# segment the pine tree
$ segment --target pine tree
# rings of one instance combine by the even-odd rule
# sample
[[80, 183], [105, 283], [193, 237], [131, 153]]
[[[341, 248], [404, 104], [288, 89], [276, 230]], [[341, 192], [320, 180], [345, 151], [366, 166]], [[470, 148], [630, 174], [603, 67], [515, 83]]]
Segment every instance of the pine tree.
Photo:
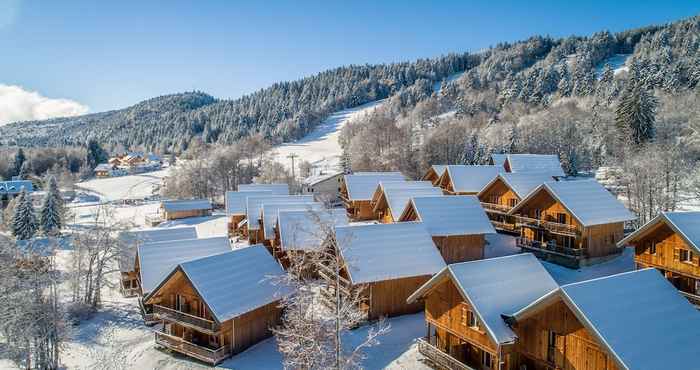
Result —
[[351, 163], [351, 159], [350, 154], [347, 148], [344, 147], [342, 151], [342, 152], [340, 160], [340, 169], [344, 174], [348, 174], [352, 173]]
[[54, 236], [60, 233], [60, 230], [63, 225], [63, 201], [55, 178], [52, 175], [48, 180], [48, 190], [44, 198], [40, 214], [40, 225], [43, 233], [48, 236]]
[[89, 140], [87, 147], [86, 162], [90, 170], [94, 169], [98, 164], [106, 162], [108, 158], [108, 155], [96, 140]]
[[26, 157], [22, 148], [20, 148], [15, 155], [14, 161], [13, 166], [14, 164], [13, 172], [12, 176], [16, 176], [20, 175], [20, 173], [25, 161], [26, 161]]
[[37, 221], [32, 202], [25, 189], [23, 188], [19, 196], [17, 203], [17, 207], [14, 214], [12, 224], [12, 234], [19, 240], [26, 240], [32, 238], [35, 234], [38, 228]]
[[633, 86], [625, 90], [616, 110], [616, 124], [620, 135], [623, 140], [631, 140], [636, 146], [653, 140], [655, 133], [655, 121], [656, 99], [643, 88], [639, 82]]

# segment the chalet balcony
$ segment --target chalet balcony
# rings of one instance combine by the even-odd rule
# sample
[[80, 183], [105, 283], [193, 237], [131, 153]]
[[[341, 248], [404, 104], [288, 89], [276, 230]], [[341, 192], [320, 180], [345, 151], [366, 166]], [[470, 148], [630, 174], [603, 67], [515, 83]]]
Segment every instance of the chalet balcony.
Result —
[[442, 369], [469, 370], [474, 370], [474, 369], [459, 361], [431, 344], [423, 338], [417, 339], [419, 352], [434, 364], [435, 368]]
[[139, 295], [140, 293], [140, 288], [136, 287], [137, 288], [128, 288], [122, 287], [121, 290], [122, 295], [127, 298], [135, 297]]
[[526, 238], [518, 237], [516, 240], [516, 246], [519, 247], [522, 251], [530, 252], [536, 255], [537, 257], [572, 268], [579, 268], [581, 260], [586, 257], [584, 249], [571, 248], [558, 245], [552, 242], [544, 243]]
[[576, 226], [572, 225], [549, 221], [546, 221], [538, 219], [523, 216], [515, 215], [514, 220], [517, 227], [531, 227], [543, 229], [556, 234], [571, 236], [578, 236], [581, 234], [579, 230]]
[[513, 208], [508, 206], [498, 204], [485, 202], [481, 202], [481, 206], [483, 207], [486, 212], [491, 213], [506, 214]]
[[138, 302], [140, 312], [144, 320], [144, 323], [149, 326], [154, 325], [159, 322], [158, 321], [158, 320], [153, 313], [153, 307], [151, 306], [146, 307], [143, 303], [142, 299], [140, 298], [139, 297]]
[[212, 365], [213, 366], [218, 364], [230, 356], [230, 352], [227, 347], [223, 346], [217, 349], [212, 349], [205, 347], [186, 341], [182, 338], [157, 331], [155, 334], [155, 343], [170, 350], [175, 351], [194, 358]]
[[162, 320], [174, 322], [178, 323], [179, 325], [186, 326], [204, 333], [215, 335], [220, 329], [220, 325], [213, 321], [160, 305], [153, 305], [153, 314], [155, 318]]

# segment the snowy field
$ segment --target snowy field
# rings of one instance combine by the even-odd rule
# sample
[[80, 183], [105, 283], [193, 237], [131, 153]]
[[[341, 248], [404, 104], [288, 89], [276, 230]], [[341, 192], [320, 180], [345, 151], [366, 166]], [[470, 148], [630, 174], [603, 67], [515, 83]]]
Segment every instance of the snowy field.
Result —
[[152, 195], [153, 186], [161, 183], [163, 177], [167, 175], [169, 169], [165, 169], [157, 171], [134, 175], [98, 179], [94, 179], [76, 184], [78, 188], [92, 192], [100, 196], [103, 201], [111, 201], [123, 199], [141, 199]]
[[291, 168], [291, 161], [287, 157], [291, 154], [297, 155], [297, 160], [304, 160], [310, 162], [316, 169], [321, 170], [329, 171], [337, 169], [342, 151], [338, 140], [342, 129], [347, 122], [372, 112], [376, 108], [382, 104], [384, 100], [380, 100], [349, 109], [337, 112], [331, 115], [310, 133], [303, 138], [294, 142], [282, 144], [273, 148], [276, 160], [284, 165], [288, 168]]

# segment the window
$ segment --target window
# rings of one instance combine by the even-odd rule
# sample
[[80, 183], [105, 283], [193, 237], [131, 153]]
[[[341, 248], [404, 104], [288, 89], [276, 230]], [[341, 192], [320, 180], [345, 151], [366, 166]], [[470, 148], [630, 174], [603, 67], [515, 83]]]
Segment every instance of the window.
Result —
[[682, 249], [680, 251], [680, 259], [682, 262], [691, 263], [693, 262], [693, 252], [688, 250]]
[[567, 215], [564, 213], [557, 213], [557, 222], [562, 224], [566, 224], [567, 222]]
[[555, 363], [555, 355], [557, 348], [557, 343], [560, 337], [559, 335], [552, 331], [548, 331], [547, 350], [547, 361], [551, 363]]
[[509, 205], [511, 208], [516, 206], [517, 204], [517, 199], [513, 198], [509, 199]]
[[461, 324], [466, 327], [468, 324], [468, 315], [469, 311], [466, 307], [462, 306], [461, 309]]
[[540, 209], [535, 209], [534, 212], [535, 210], [534, 214], [535, 212], [535, 217], [536, 219], [540, 219], [542, 215], [542, 210]]
[[656, 247], [656, 243], [657, 242], [653, 241], [649, 243], [649, 247], [648, 250], [650, 254], [655, 255], [657, 252]]
[[478, 328], [478, 320], [476, 316], [473, 311], [468, 311], [468, 326], [472, 328]]
[[485, 351], [482, 351], [482, 366], [489, 368], [493, 367], [492, 366], [492, 358], [490, 353]]

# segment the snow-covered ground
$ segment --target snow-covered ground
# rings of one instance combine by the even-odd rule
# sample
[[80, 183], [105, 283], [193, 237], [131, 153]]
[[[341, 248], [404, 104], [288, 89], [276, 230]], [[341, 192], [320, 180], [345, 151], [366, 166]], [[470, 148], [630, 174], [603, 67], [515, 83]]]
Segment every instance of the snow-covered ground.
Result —
[[631, 54], [615, 54], [605, 60], [596, 67], [596, 73], [599, 79], [602, 75], [605, 64], [609, 64], [613, 70], [615, 76], [623, 72], [627, 72], [629, 69], [626, 63]]
[[163, 177], [167, 176], [168, 169], [134, 175], [89, 180], [75, 185], [79, 188], [95, 193], [101, 197], [103, 201], [111, 201], [123, 199], [141, 199], [152, 195], [153, 186], [161, 183]]
[[296, 154], [295, 165], [300, 160], [311, 162], [315, 169], [328, 171], [337, 170], [339, 163], [342, 151], [338, 140], [342, 129], [346, 123], [371, 112], [383, 103], [384, 100], [380, 100], [349, 109], [337, 112], [331, 115], [310, 133], [303, 138], [294, 142], [282, 144], [273, 148], [276, 160], [284, 165], [288, 168], [291, 168], [291, 160], [287, 157], [291, 154]]

